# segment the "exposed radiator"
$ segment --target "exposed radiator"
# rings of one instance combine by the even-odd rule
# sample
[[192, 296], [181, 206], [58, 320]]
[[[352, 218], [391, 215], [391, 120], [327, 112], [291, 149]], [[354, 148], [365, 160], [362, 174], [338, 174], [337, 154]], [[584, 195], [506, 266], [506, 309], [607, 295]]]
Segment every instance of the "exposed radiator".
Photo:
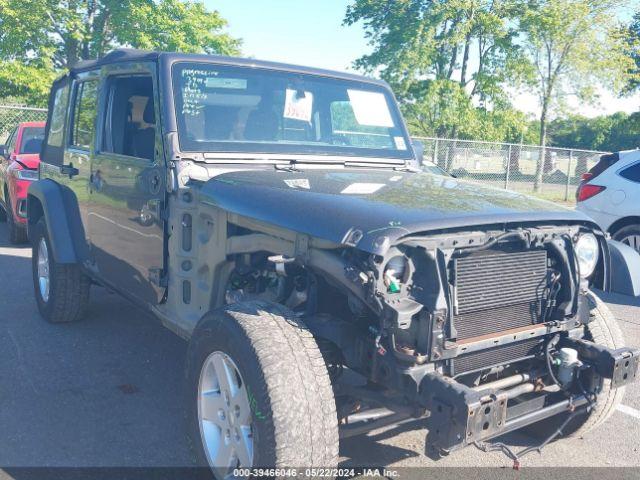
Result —
[[547, 280], [547, 255], [545, 250], [533, 250], [523, 252], [505, 253], [484, 252], [453, 260], [454, 311], [453, 322], [459, 340], [503, 331], [537, 323], [537, 313]]
[[[532, 250], [528, 251], [508, 253], [485, 251], [453, 260], [452, 281], [455, 307], [452, 319], [456, 334], [456, 339], [461, 340], [499, 333], [511, 329], [529, 326], [539, 322], [540, 303], [548, 280], [547, 267], [547, 254], [545, 250]], [[451, 374], [456, 375], [488, 368], [527, 358], [540, 352], [542, 339], [532, 339], [491, 348], [459, 356], [451, 361]]]
[[499, 365], [532, 357], [542, 352], [543, 340], [539, 338], [535, 338], [488, 349], [460, 356], [452, 360], [452, 375], [458, 375], [465, 373], [488, 368]]
[[535, 302], [518, 304], [492, 308], [487, 310], [474, 312], [470, 312], [454, 316], [454, 325], [457, 331], [457, 339], [461, 340], [493, 333], [496, 333], [515, 328], [523, 327], [537, 323], [536, 305]]

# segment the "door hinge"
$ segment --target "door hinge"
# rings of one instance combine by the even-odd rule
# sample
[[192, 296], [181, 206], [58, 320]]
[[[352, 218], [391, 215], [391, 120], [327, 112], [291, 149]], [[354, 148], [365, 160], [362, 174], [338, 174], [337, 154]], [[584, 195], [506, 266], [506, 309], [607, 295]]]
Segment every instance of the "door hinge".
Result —
[[164, 222], [168, 222], [170, 219], [170, 214], [169, 207], [164, 201], [161, 207], [162, 209], [160, 217]]
[[168, 287], [168, 277], [162, 268], [157, 267], [153, 267], [149, 269], [149, 274], [148, 278], [150, 282], [159, 287], [164, 288]]

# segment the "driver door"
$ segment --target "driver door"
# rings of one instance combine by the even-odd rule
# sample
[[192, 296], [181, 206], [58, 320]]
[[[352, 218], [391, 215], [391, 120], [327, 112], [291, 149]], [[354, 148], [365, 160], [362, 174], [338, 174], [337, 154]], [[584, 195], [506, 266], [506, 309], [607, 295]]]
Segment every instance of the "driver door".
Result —
[[100, 276], [120, 291], [146, 304], [157, 304], [165, 293], [158, 280], [164, 265], [164, 225], [161, 213], [164, 197], [163, 158], [161, 154], [158, 114], [157, 86], [152, 66], [144, 68], [137, 64], [131, 66], [131, 73], [121, 67], [112, 72], [105, 66], [100, 124], [99, 147], [91, 161], [89, 214], [88, 219], [93, 258]]

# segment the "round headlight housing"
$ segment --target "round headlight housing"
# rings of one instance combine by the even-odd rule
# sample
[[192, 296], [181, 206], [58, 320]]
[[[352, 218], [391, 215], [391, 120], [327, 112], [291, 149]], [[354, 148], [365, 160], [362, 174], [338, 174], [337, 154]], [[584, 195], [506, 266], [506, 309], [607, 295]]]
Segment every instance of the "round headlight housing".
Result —
[[580, 276], [583, 278], [588, 278], [594, 273], [599, 259], [599, 246], [597, 238], [592, 233], [586, 233], [580, 235], [575, 245], [575, 249], [580, 271]]
[[384, 282], [389, 293], [399, 293], [401, 289], [401, 286], [406, 280], [408, 268], [406, 256], [398, 255], [390, 259], [386, 265], [384, 271]]

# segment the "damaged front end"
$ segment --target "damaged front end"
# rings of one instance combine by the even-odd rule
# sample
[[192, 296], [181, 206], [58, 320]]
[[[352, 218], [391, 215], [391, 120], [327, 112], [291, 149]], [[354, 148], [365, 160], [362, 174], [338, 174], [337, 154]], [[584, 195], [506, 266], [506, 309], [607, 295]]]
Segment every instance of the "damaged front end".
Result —
[[[584, 227], [562, 225], [509, 228], [481, 232], [451, 231], [437, 235], [408, 237], [384, 254], [351, 261], [351, 281], [361, 283], [367, 292], [366, 302], [377, 311], [377, 325], [369, 327], [368, 339], [359, 341], [355, 349], [343, 348], [345, 364], [366, 376], [370, 383], [399, 392], [416, 418], [425, 413], [428, 432], [426, 452], [436, 458], [471, 444], [487, 450], [486, 441], [506, 433], [549, 420], [545, 443], [561, 433], [574, 418], [590, 414], [606, 382], [607, 388], [619, 388], [637, 377], [640, 351], [627, 348], [611, 348], [593, 342], [589, 326], [594, 319], [591, 313], [589, 282], [607, 287], [608, 267], [605, 239]], [[600, 260], [588, 275], [577, 245], [584, 234], [595, 238]], [[325, 327], [316, 332], [321, 337], [334, 335]]]

